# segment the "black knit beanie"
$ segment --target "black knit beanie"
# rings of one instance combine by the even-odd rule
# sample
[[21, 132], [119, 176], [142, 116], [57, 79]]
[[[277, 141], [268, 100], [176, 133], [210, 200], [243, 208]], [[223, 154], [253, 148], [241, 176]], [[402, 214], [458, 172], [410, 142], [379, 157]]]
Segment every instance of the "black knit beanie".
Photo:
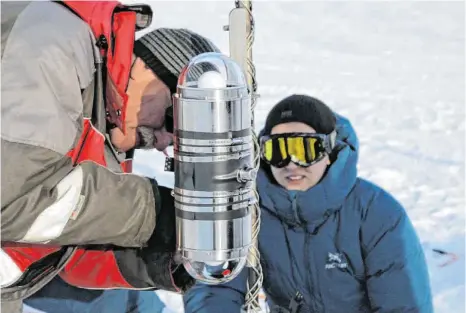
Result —
[[285, 98], [275, 105], [269, 113], [267, 117], [263, 133], [265, 135], [269, 135], [273, 127], [280, 124], [290, 122], [301, 122], [310, 126], [315, 129], [316, 132], [322, 134], [329, 134], [336, 128], [336, 117], [330, 108], [320, 100], [306, 95], [292, 95]]
[[143, 60], [146, 64], [167, 86], [173, 95], [176, 91], [178, 77], [183, 69], [193, 57], [206, 52], [221, 52], [211, 41], [206, 38], [189, 30], [180, 28], [160, 28], [146, 34], [136, 41], [134, 47], [134, 54]]

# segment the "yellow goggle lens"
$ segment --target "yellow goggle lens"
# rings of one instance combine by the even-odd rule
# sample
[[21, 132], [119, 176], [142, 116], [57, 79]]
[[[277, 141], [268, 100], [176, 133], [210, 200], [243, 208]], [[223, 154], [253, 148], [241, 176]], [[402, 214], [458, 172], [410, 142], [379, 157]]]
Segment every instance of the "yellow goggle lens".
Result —
[[290, 159], [303, 164], [308, 164], [320, 158], [325, 151], [319, 138], [300, 136], [286, 136], [282, 137], [278, 137], [267, 139], [262, 146], [262, 157], [269, 163], [279, 164]]

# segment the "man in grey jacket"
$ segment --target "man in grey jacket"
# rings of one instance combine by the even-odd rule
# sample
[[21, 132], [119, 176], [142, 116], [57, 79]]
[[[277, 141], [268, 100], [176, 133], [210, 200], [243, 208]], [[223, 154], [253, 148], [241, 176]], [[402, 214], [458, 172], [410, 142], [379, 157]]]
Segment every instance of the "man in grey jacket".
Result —
[[[123, 172], [126, 160], [132, 156], [134, 148], [155, 148], [162, 151], [172, 142], [168, 118], [177, 77], [185, 64], [197, 54], [218, 50], [211, 42], [199, 35], [183, 29], [160, 29], [143, 38], [135, 45], [130, 77], [126, 90], [127, 104], [120, 110], [109, 112], [107, 103], [116, 95], [108, 92], [115, 87], [102, 79], [102, 64], [95, 38], [86, 23], [62, 5], [52, 2], [21, 2], [1, 2], [2, 42], [2, 124], [1, 129], [2, 207], [0, 263], [0, 284], [2, 295], [2, 311], [15, 312], [5, 307], [34, 294], [58, 274], [69, 284], [82, 288], [106, 289], [110, 288], [187, 290], [194, 282], [175, 260], [175, 232], [173, 202], [168, 191], [158, 187], [155, 180]], [[117, 117], [123, 116], [123, 125], [114, 125], [108, 116], [116, 113]]]

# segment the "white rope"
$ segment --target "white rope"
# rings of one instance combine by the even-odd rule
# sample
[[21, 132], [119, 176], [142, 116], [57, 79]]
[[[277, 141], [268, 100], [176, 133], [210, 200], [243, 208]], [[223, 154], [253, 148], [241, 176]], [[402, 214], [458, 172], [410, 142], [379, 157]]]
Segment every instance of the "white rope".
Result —
[[[244, 306], [242, 307], [243, 312], [252, 313], [261, 311], [259, 296], [263, 281], [263, 275], [260, 260], [260, 254], [258, 248], [258, 237], [260, 229], [260, 216], [259, 197], [256, 186], [254, 181], [254, 192], [256, 200], [252, 210], [253, 214], [252, 245], [249, 252], [247, 266], [249, 270], [249, 276]], [[247, 39], [245, 72], [251, 97], [251, 122], [252, 134], [254, 145], [254, 167], [258, 172], [260, 164], [260, 159], [258, 139], [254, 128], [255, 124], [254, 113], [258, 97], [257, 92], [256, 72], [252, 56], [252, 49], [254, 41], [254, 33], [255, 29], [254, 20], [252, 12], [252, 0], [236, 0], [235, 3], [236, 8], [243, 8], [247, 10], [249, 17], [247, 28], [248, 32]]]

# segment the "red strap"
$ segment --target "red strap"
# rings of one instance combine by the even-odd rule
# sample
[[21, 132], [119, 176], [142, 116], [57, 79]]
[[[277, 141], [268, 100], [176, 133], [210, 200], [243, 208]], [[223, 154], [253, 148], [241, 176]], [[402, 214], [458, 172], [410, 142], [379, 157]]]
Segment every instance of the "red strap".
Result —
[[35, 245], [19, 243], [9, 242], [2, 242], [2, 248], [10, 257], [23, 272], [32, 264], [55, 252], [60, 250], [60, 247], [56, 246], [42, 245]]
[[114, 255], [112, 251], [102, 251], [78, 249], [60, 274], [63, 279], [70, 284], [82, 288], [95, 288], [99, 289], [118, 288], [134, 288], [125, 279], [121, 273]]

